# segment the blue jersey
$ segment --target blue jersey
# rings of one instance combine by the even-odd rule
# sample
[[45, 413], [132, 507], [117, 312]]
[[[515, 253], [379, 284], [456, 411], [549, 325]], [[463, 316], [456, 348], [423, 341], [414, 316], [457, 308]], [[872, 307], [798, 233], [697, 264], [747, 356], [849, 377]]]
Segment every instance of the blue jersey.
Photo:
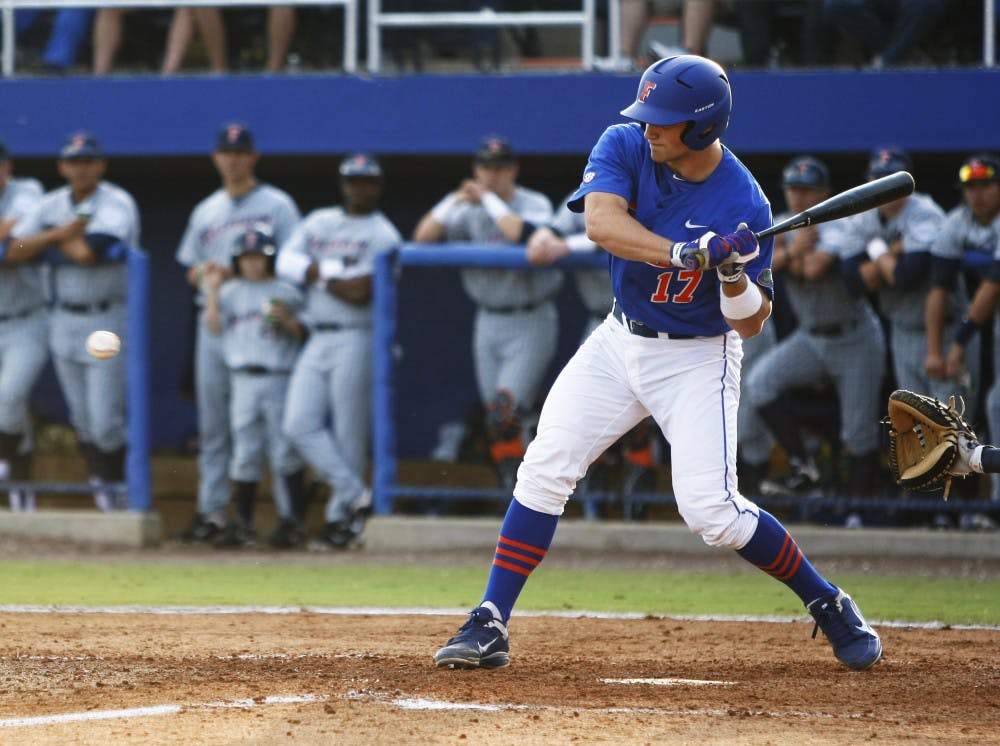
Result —
[[[594, 191], [619, 195], [628, 202], [630, 213], [648, 230], [675, 241], [695, 240], [709, 230], [722, 234], [734, 232], [741, 221], [757, 232], [772, 225], [771, 206], [756, 180], [734, 154], [724, 147], [721, 163], [705, 181], [696, 184], [680, 178], [668, 166], [654, 162], [641, 125], [632, 123], [614, 125], [605, 130], [592, 151], [581, 184], [568, 204], [573, 211], [583, 212], [583, 196]], [[662, 264], [637, 262], [610, 255], [611, 282], [616, 301], [627, 316], [661, 332], [711, 337], [731, 330], [720, 310], [718, 277], [715, 271], [695, 271], [672, 267], [667, 256]], [[759, 256], [747, 264], [746, 275], [773, 296], [771, 265], [773, 238], [762, 241]]]

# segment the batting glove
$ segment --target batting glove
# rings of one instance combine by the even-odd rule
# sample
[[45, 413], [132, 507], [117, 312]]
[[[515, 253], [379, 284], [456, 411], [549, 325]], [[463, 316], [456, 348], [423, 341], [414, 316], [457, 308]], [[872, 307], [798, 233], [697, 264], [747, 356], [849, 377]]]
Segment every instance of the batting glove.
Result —
[[691, 269], [708, 269], [735, 262], [744, 263], [751, 261], [759, 254], [759, 244], [755, 234], [743, 225], [735, 232], [721, 236], [712, 232], [708, 232], [695, 241], [676, 243], [671, 250], [671, 265]]
[[732, 283], [737, 282], [743, 274], [746, 264], [759, 255], [759, 244], [755, 234], [748, 229], [748, 225], [744, 222], [739, 224], [736, 232], [720, 238], [729, 242], [736, 247], [730, 255], [730, 261], [722, 264], [715, 269], [721, 282]]

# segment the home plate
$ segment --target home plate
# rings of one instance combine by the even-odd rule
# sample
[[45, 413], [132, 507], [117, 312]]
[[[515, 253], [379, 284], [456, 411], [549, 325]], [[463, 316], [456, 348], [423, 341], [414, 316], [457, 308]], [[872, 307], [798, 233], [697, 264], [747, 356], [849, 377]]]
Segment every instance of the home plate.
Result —
[[657, 686], [724, 686], [733, 685], [737, 682], [728, 681], [675, 678], [603, 678], [598, 681], [607, 684], [622, 684], [626, 685], [637, 684], [641, 684]]

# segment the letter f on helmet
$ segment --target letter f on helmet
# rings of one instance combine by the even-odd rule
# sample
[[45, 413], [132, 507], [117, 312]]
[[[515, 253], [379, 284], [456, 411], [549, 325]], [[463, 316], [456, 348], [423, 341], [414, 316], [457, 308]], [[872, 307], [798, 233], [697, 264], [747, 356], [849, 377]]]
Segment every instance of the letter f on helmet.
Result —
[[732, 104], [732, 95], [729, 81], [723, 69], [714, 61], [695, 55], [680, 55], [659, 60], [646, 69], [639, 83], [636, 100], [620, 113], [640, 123], [661, 126], [685, 123], [686, 127], [681, 137], [682, 142], [693, 151], [705, 149], [722, 136], [728, 127]]

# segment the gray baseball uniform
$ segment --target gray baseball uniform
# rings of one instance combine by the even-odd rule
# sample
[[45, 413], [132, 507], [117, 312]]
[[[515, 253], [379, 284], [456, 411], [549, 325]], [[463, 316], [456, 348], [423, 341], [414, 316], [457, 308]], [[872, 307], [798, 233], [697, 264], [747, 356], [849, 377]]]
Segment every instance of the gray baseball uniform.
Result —
[[[994, 257], [990, 275], [996, 276], [995, 268], [1000, 260], [1000, 217], [988, 225], [982, 225], [975, 220], [967, 205], [963, 203], [948, 213], [932, 250], [932, 256], [953, 262], [959, 266], [969, 252], [975, 252]], [[987, 394], [985, 404], [985, 414], [991, 441], [997, 441], [1000, 430], [1000, 377], [995, 372], [994, 381]], [[979, 339], [976, 335], [966, 343], [965, 350], [966, 367], [973, 379], [973, 386], [979, 375]], [[994, 371], [1000, 371], [1000, 345], [995, 341], [1000, 340], [1000, 306], [994, 314], [993, 336], [994, 340]], [[993, 500], [1000, 500], [1000, 475], [991, 474]], [[957, 292], [964, 293], [961, 274], [956, 265], [953, 269], [957, 278]], [[945, 331], [945, 348], [954, 335], [952, 328]], [[967, 307], [967, 303], [962, 306], [962, 311]]]
[[[554, 298], [562, 284], [562, 272], [552, 269], [527, 272], [497, 268], [468, 268], [461, 271], [463, 287], [478, 307], [474, 325], [474, 364], [479, 392], [483, 402], [489, 402], [499, 390], [509, 391], [518, 405], [529, 409], [538, 397], [543, 378], [556, 350], [558, 321]], [[460, 202], [446, 229], [446, 240], [490, 244], [506, 243], [505, 238], [483, 206]], [[552, 216], [552, 201], [539, 192], [518, 185], [509, 207], [523, 219], [536, 225], [548, 224]]]
[[350, 506], [360, 498], [364, 490], [370, 428], [371, 394], [372, 319], [370, 304], [356, 305], [340, 299], [327, 290], [327, 281], [372, 275], [375, 255], [400, 244], [403, 236], [383, 213], [377, 211], [364, 215], [350, 215], [340, 206], [316, 210], [306, 217], [280, 249], [277, 262], [278, 275], [302, 285], [307, 267], [314, 262], [319, 264], [320, 278], [307, 289], [306, 319], [311, 335], [296, 365], [290, 385], [285, 417], [285, 431], [313, 470], [333, 488], [324, 512], [327, 524], [347, 520]]
[[[602, 323], [610, 311], [613, 299], [609, 271], [605, 268], [598, 269], [579, 269], [574, 272], [574, 281], [579, 297], [590, 315], [584, 328], [581, 343]], [[553, 218], [551, 225], [565, 239], [575, 238], [570, 242], [572, 250], [589, 251], [602, 251], [598, 245], [586, 239], [585, 216], [581, 213], [576, 213], [567, 208], [571, 194], [558, 207]]]
[[[879, 309], [889, 322], [891, 354], [897, 387], [927, 393], [945, 399], [953, 392], [953, 384], [943, 381], [930, 381], [926, 375], [924, 365], [926, 358], [926, 330], [925, 319], [926, 297], [929, 286], [929, 255], [944, 220], [944, 212], [928, 195], [916, 193], [908, 198], [901, 212], [890, 220], [885, 220], [876, 209], [845, 219], [844, 250], [848, 256], [864, 252], [870, 239], [881, 238], [891, 245], [898, 239], [902, 239], [903, 251], [896, 273], [897, 284], [893, 286], [883, 284], [878, 291]], [[915, 277], [903, 279], [900, 271], [909, 263], [922, 262]], [[950, 305], [958, 312], [960, 300], [956, 296]], [[955, 323], [960, 319], [954, 314]]]
[[[269, 225], [278, 244], [288, 237], [300, 218], [299, 211], [292, 198], [282, 190], [267, 184], [260, 184], [247, 194], [235, 199], [220, 188], [197, 205], [193, 211], [176, 255], [177, 261], [185, 267], [192, 267], [208, 261], [228, 265], [236, 238], [249, 227], [260, 223]], [[199, 430], [199, 458], [200, 480], [198, 496], [198, 512], [204, 516], [224, 517], [229, 500], [228, 470], [231, 451], [229, 412], [230, 408], [230, 378], [223, 354], [221, 338], [209, 333], [202, 313], [197, 329], [195, 360], [195, 376]], [[283, 480], [273, 474], [275, 499], [287, 503], [289, 499]], [[203, 297], [199, 294], [198, 305], [204, 306]]]
[[[838, 393], [841, 422], [840, 440], [849, 454], [860, 456], [875, 450], [879, 443], [880, 383], [884, 374], [885, 341], [879, 321], [866, 298], [851, 294], [834, 264], [827, 273], [817, 279], [807, 279], [786, 273], [784, 284], [790, 304], [798, 319], [797, 329], [762, 355], [748, 375], [742, 390], [746, 402], [755, 410], [775, 402], [782, 391], [831, 380]], [[816, 250], [830, 254], [840, 260], [845, 260], [844, 220], [817, 226], [820, 236]]]
[[[269, 323], [265, 316], [265, 305], [272, 301], [283, 302], [292, 314], [298, 316], [303, 306], [302, 294], [294, 286], [273, 277], [256, 283], [237, 276], [224, 283], [219, 292], [219, 310], [223, 328], [221, 335], [224, 358], [229, 369], [231, 390], [230, 413], [232, 452], [229, 474], [232, 480], [242, 482], [260, 482], [265, 456], [269, 458], [271, 471], [275, 479], [293, 474], [304, 467], [282, 428], [287, 392], [292, 370], [300, 349], [300, 342]], [[292, 507], [285, 492], [275, 492], [274, 498], [279, 518], [293, 520]]]
[[[76, 264], [59, 255], [51, 264], [54, 309], [52, 314], [50, 344], [58, 379], [69, 410], [70, 420], [82, 444], [89, 444], [102, 453], [118, 452], [125, 447], [125, 372], [123, 356], [98, 361], [87, 354], [83, 342], [95, 329], [109, 330], [125, 338], [128, 272], [124, 253], [108, 255], [93, 264]], [[68, 185], [47, 193], [33, 211], [14, 227], [14, 236], [30, 236], [48, 228], [70, 223], [81, 214], [90, 214], [85, 233], [114, 236], [127, 246], [139, 247], [140, 221], [135, 201], [125, 190], [102, 180], [93, 194], [80, 204], [74, 204]]]
[[[41, 265], [36, 262], [17, 265], [0, 264], [0, 334], [0, 437], [13, 435], [19, 438], [27, 433], [29, 428], [28, 405], [32, 389], [48, 358], [48, 318]], [[10, 178], [0, 195], [0, 219], [21, 221], [35, 209], [43, 195], [43, 188], [36, 179]], [[0, 455], [0, 459], [7, 460], [14, 455], [6, 447]], [[12, 441], [16, 450], [17, 443]]]

